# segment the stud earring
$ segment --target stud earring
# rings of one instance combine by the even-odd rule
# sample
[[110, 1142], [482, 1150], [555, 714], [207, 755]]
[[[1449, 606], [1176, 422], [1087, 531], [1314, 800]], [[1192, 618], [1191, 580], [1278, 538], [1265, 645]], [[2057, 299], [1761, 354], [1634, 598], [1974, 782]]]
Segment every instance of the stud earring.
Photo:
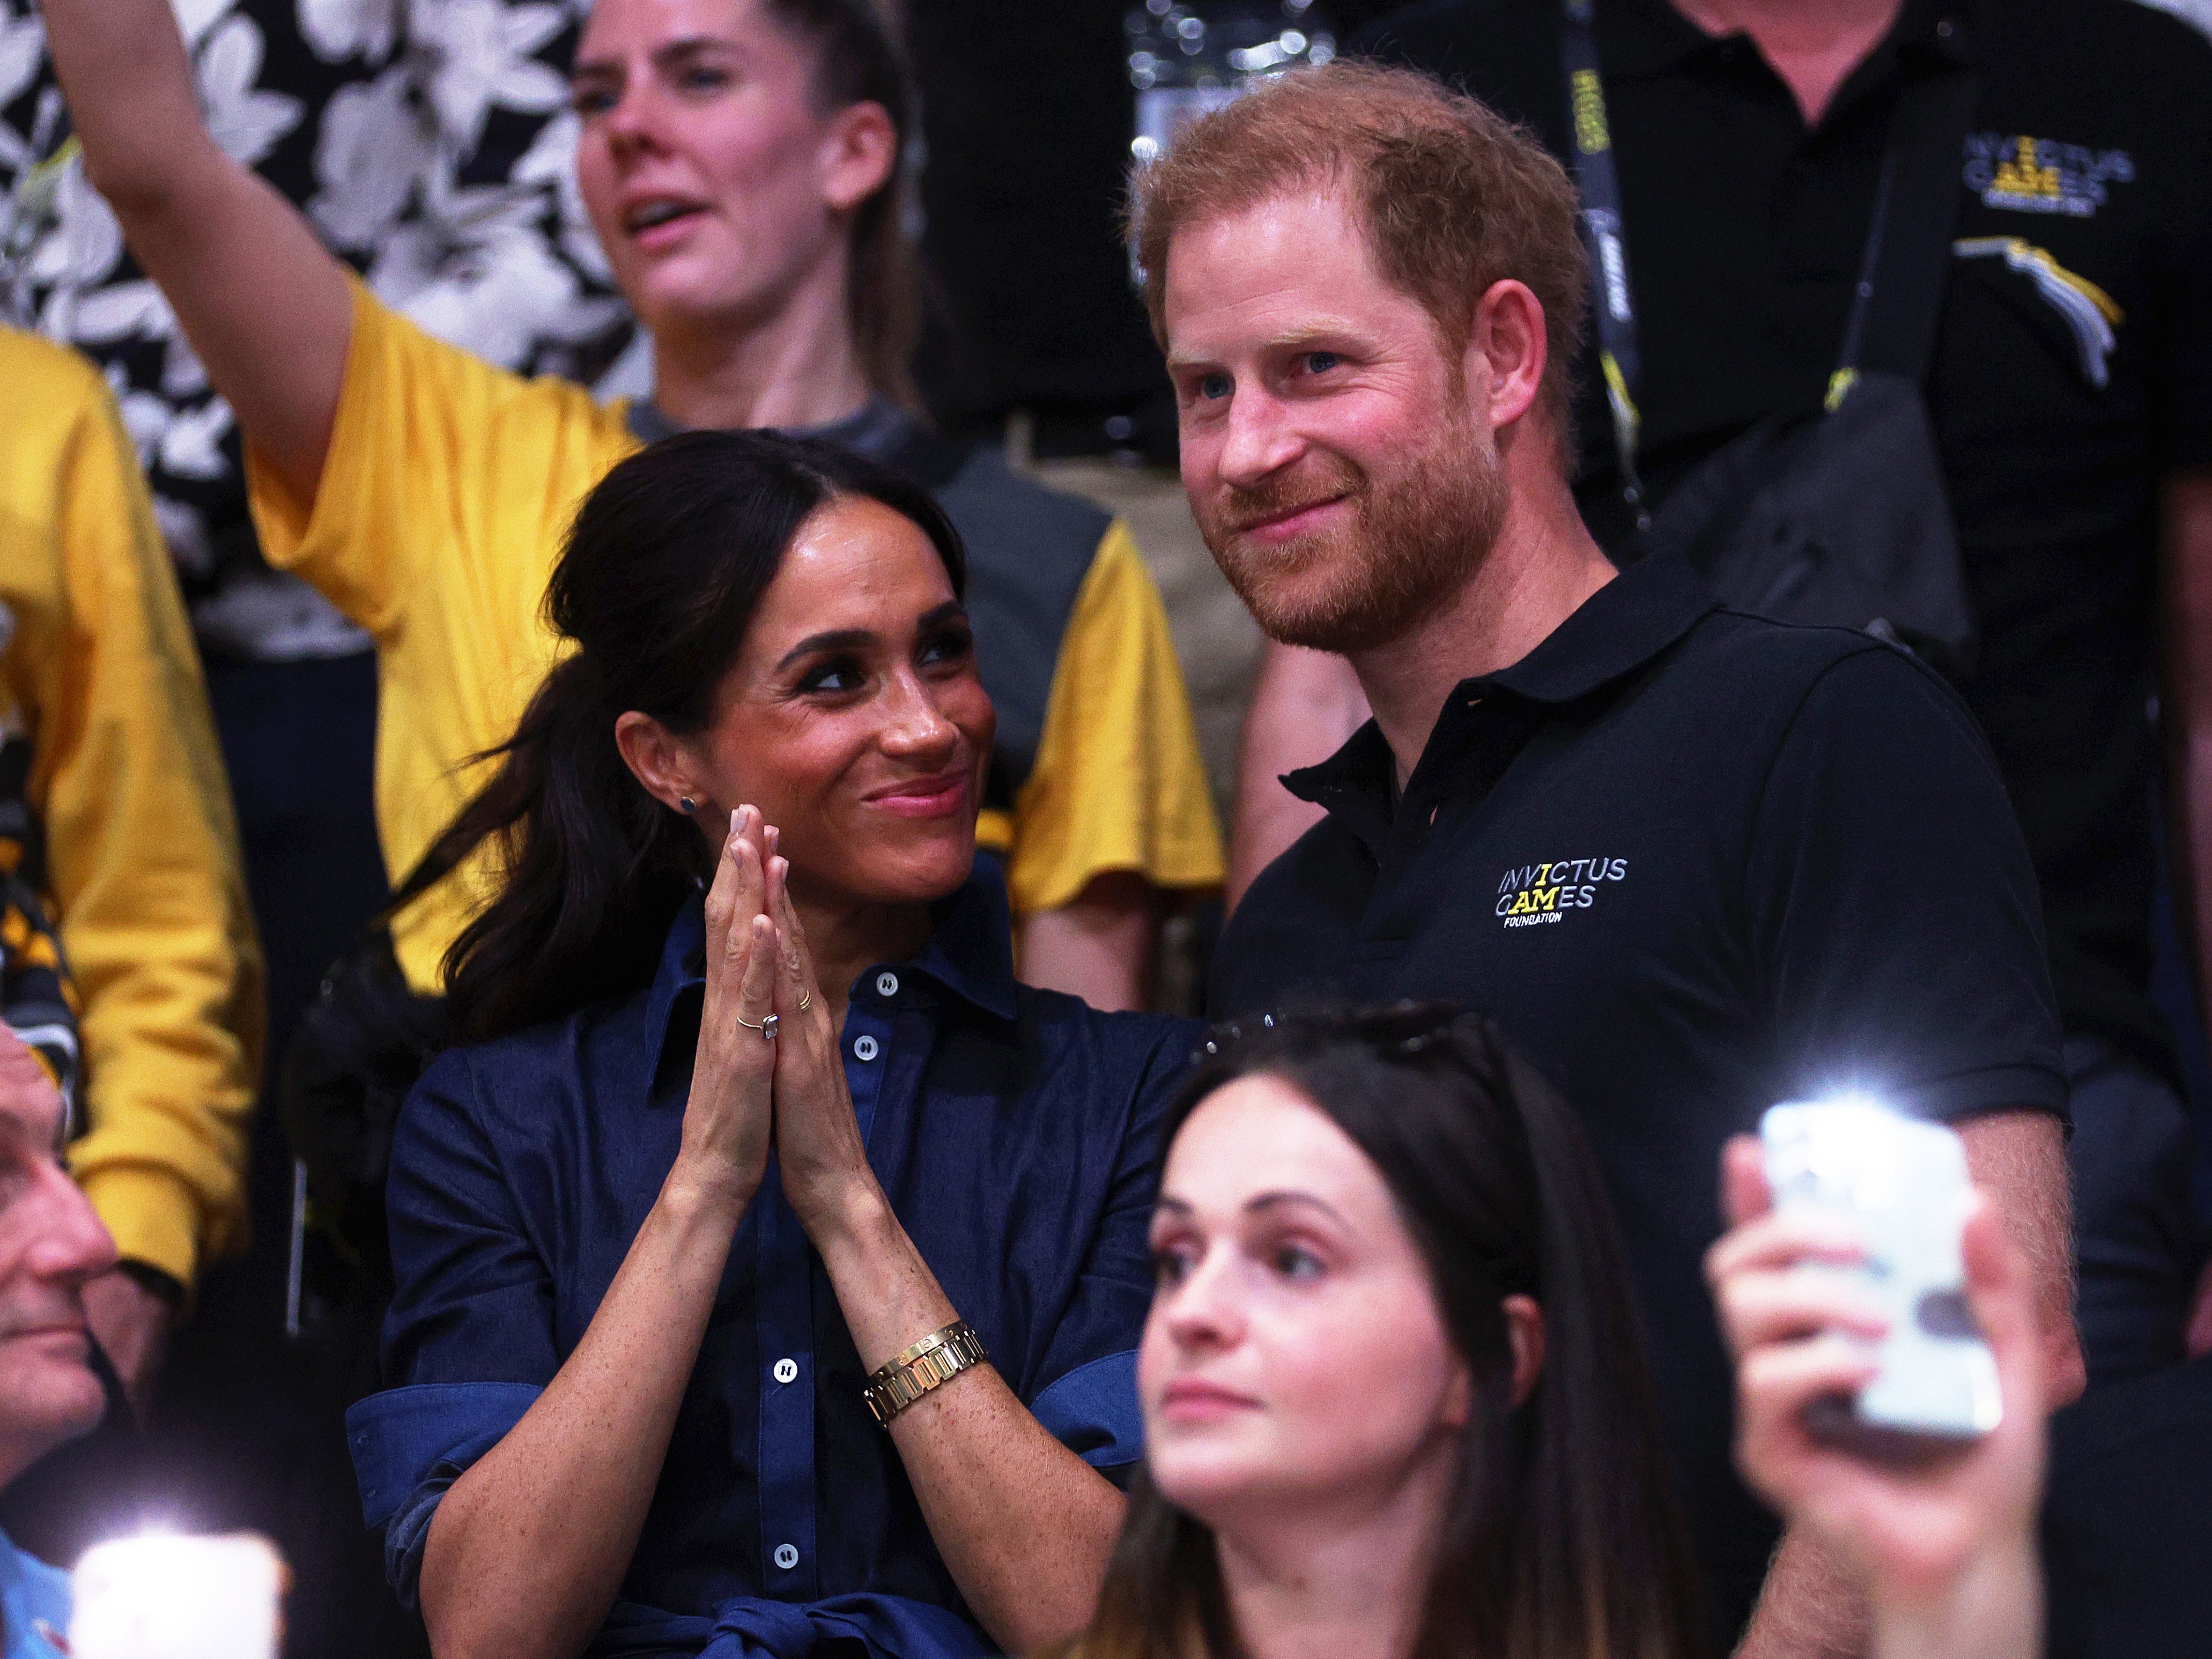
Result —
[[679, 797], [680, 808], [685, 815], [690, 816], [696, 812], [696, 804], [691, 797], [685, 795]]

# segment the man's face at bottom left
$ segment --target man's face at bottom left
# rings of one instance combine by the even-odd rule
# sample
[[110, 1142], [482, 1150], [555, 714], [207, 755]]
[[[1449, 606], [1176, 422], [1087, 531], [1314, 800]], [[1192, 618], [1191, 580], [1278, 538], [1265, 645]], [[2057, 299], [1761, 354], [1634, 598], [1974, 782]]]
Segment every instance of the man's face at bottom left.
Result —
[[110, 1236], [60, 1162], [64, 1116], [60, 1094], [30, 1051], [10, 1031], [0, 1027], [0, 1485], [4, 1485], [52, 1447], [95, 1427], [104, 1409], [104, 1390], [93, 1370], [82, 1291], [87, 1281], [112, 1267], [117, 1255]]

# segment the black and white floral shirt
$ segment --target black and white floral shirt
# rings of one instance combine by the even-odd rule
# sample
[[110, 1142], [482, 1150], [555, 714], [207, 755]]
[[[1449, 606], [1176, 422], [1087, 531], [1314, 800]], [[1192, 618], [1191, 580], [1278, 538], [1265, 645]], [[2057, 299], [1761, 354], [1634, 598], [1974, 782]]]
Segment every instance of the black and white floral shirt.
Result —
[[[589, 0], [174, 0], [211, 131], [227, 152], [269, 177], [382, 298], [438, 336], [513, 370], [562, 374], [626, 392], [649, 388], [649, 362], [584, 214], [572, 171], [575, 130], [561, 71]], [[261, 563], [246, 518], [238, 431], [161, 295], [128, 256], [115, 216], [85, 179], [31, 0], [0, 0], [0, 313], [88, 352], [105, 368], [153, 484], [156, 509], [205, 646], [234, 654], [277, 658], [342, 654], [368, 648], [368, 641], [311, 590]]]

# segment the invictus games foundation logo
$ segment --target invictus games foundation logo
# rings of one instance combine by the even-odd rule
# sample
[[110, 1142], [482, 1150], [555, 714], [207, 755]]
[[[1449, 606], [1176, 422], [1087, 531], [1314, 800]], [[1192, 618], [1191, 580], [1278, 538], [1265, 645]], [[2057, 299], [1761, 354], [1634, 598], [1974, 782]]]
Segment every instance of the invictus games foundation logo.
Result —
[[2078, 217], [2092, 217], [2107, 199], [2111, 185], [2130, 183], [2136, 176], [2132, 156], [2125, 149], [2103, 149], [2023, 135], [1978, 132], [1966, 135], [1962, 180], [1988, 208]]
[[1509, 869], [1501, 878], [1495, 912], [1505, 928], [1559, 923], [1568, 912], [1594, 907], [1604, 884], [1620, 882], [1626, 877], [1628, 864], [1626, 859], [1598, 857], [1555, 860]]

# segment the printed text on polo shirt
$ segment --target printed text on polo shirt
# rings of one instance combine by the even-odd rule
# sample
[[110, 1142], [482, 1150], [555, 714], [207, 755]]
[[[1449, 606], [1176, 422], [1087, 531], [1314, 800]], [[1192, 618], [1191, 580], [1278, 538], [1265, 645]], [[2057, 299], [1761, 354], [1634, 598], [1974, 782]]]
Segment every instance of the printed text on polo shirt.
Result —
[[1508, 928], [1559, 921], [1565, 912], [1594, 906], [1601, 883], [1625, 880], [1629, 865], [1626, 859], [1601, 857], [1553, 860], [1507, 870], [1500, 880], [1496, 913]]

